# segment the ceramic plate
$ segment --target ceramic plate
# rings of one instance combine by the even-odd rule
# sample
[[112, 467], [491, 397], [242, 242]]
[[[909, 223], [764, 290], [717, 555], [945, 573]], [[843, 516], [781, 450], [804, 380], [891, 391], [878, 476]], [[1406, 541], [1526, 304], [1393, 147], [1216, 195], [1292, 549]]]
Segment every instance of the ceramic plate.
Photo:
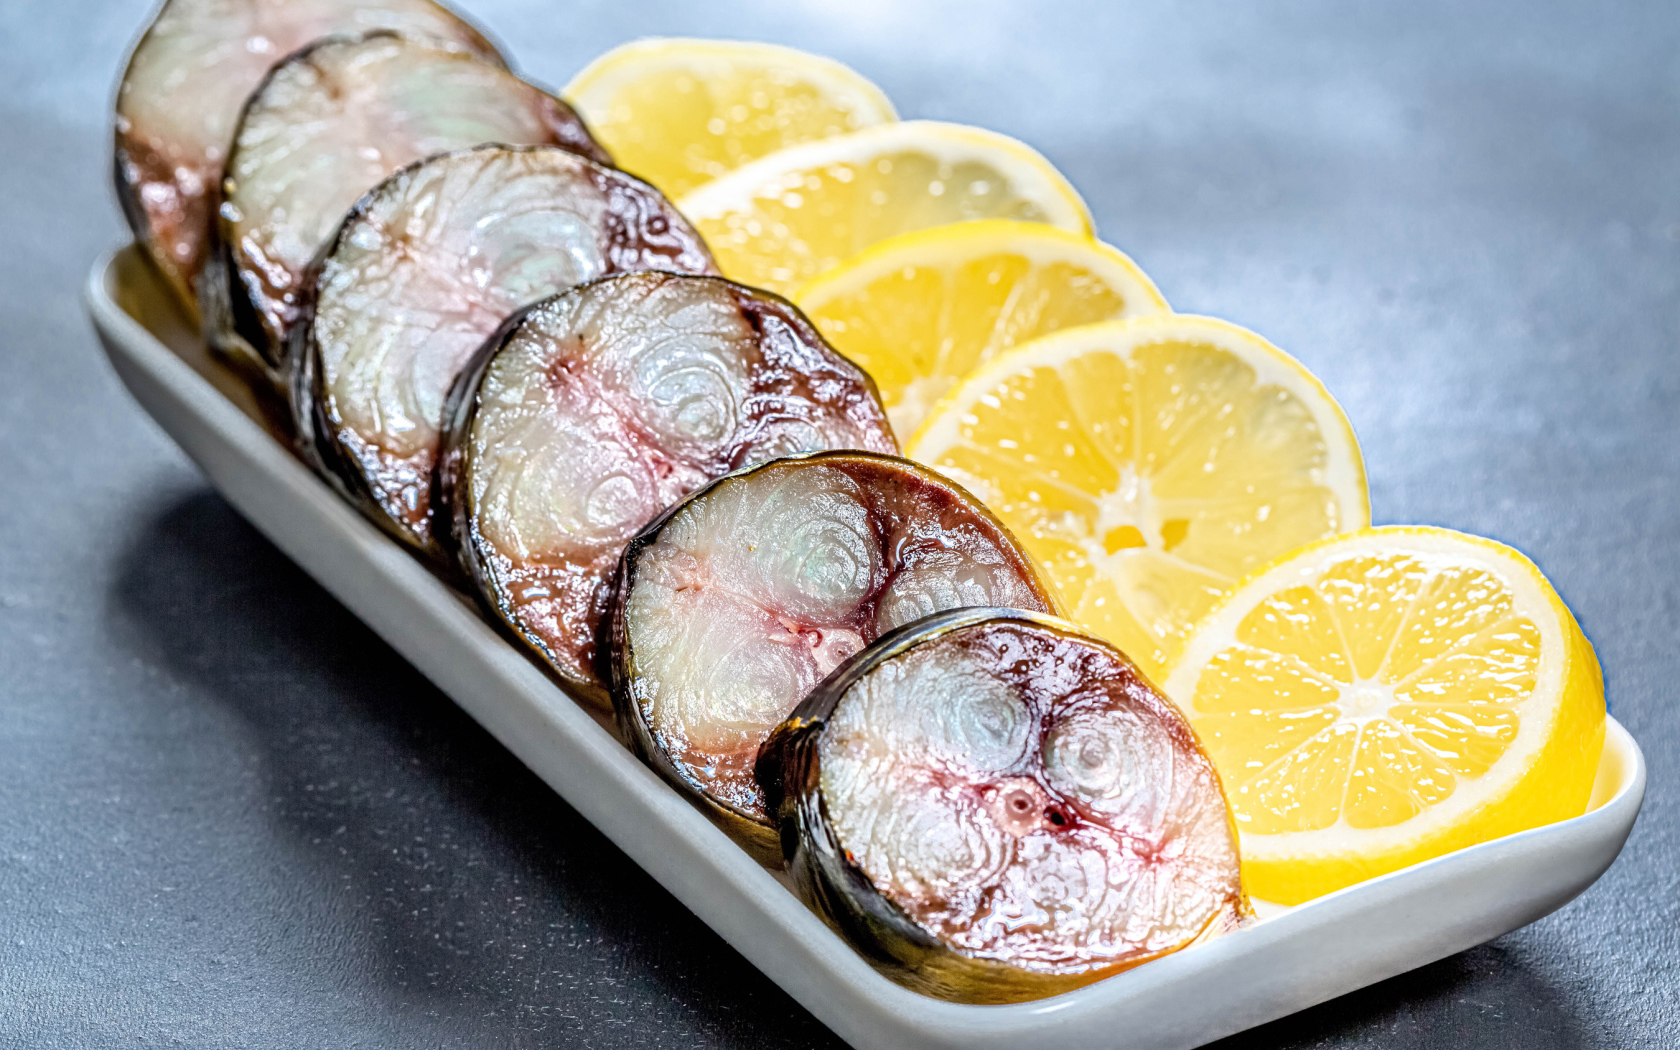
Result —
[[1246, 1029], [1471, 947], [1551, 913], [1591, 885], [1617, 856], [1635, 820], [1644, 793], [1645, 767], [1638, 745], [1612, 718], [1591, 809], [1580, 817], [1456, 852], [1291, 908], [1263, 908], [1260, 923], [1067, 994], [1005, 1007], [961, 1005], [924, 998], [883, 978], [799, 902], [775, 875], [759, 866], [618, 743], [613, 734], [489, 626], [466, 597], [451, 589], [342, 501], [273, 436], [258, 405], [238, 379], [212, 360], [138, 250], [125, 246], [99, 261], [86, 285], [86, 304], [109, 358], [128, 390], [246, 518], [418, 668], [708, 925], [846, 1041], [869, 1050], [1018, 1050], [1031, 1047], [1082, 1050], [1113, 1047], [1120, 1033], [1131, 1050], [1183, 1050]]

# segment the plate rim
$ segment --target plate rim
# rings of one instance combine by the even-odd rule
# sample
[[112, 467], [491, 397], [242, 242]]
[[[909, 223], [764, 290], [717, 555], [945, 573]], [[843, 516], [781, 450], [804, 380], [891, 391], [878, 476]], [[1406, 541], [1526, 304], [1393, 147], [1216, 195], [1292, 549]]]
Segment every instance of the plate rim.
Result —
[[[1117, 1023], [1188, 986], [1258, 955], [1277, 954], [1425, 888], [1447, 889], [1509, 859], [1564, 854], [1590, 856], [1594, 874], [1547, 897], [1542, 910], [1489, 933], [1477, 927], [1474, 940], [1436, 937], [1441, 944], [1382, 961], [1378, 975], [1344, 981], [1325, 994], [1272, 997], [1190, 1019], [1175, 1038], [1146, 1039], [1138, 1045], [1188, 1048], [1292, 1013], [1485, 941], [1556, 910], [1597, 881], [1619, 854], [1643, 804], [1647, 766], [1637, 742], [1616, 719], [1608, 716], [1604, 763], [1620, 762], [1620, 784], [1583, 815], [1482, 843], [1362, 882], [1266, 918], [1251, 927], [1054, 997], [1007, 1005], [961, 1004], [932, 999], [903, 988], [878, 972], [789, 892], [785, 883], [750, 857], [630, 753], [578, 702], [500, 635], [455, 592], [335, 494], [256, 420], [116, 300], [123, 267], [148, 265], [136, 245], [124, 242], [101, 253], [88, 275], [82, 299], [111, 363], [129, 391], [244, 517], [403, 655], [733, 948], [843, 1038], [859, 1047], [1006, 1047], [1043, 1037], [1065, 1048], [1106, 1045]], [[355, 602], [298, 556], [217, 479], [217, 469], [185, 444], [135, 385], [144, 377], [195, 413], [197, 425], [228, 445], [227, 452], [270, 472], [308, 504], [295, 509], [319, 515], [384, 582], [417, 598], [444, 598], [428, 614], [464, 644], [490, 648], [479, 655], [530, 707], [509, 717], [489, 709], [485, 697], [459, 695]], [[648, 840], [609, 820], [595, 793], [567, 779], [540, 750], [550, 745], [612, 772], [613, 790], [660, 820], [660, 835], [673, 835], [689, 861], [702, 863], [701, 875], [734, 881], [732, 900], [701, 892], [693, 871], [679, 871], [650, 850]], [[545, 731], [543, 740], [508, 739], [511, 729], [526, 723]], [[739, 914], [746, 901], [760, 909], [754, 918]], [[765, 919], [781, 937], [764, 939]]]

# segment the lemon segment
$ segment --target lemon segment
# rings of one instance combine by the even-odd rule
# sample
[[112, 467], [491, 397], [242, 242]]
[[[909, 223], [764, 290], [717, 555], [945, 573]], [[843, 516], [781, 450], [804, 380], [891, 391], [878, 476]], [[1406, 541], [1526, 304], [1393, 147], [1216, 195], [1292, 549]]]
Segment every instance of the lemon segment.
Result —
[[905, 454], [952, 477], [976, 494], [1008, 525], [1057, 586], [1074, 619], [1124, 651], [1157, 682], [1192, 624], [1212, 608], [1239, 579], [1266, 561], [1313, 539], [1369, 524], [1365, 474], [1356, 440], [1339, 406], [1304, 367], [1253, 333], [1222, 321], [1187, 315], [1166, 315], [1082, 326], [1024, 343], [976, 370], [939, 403], [907, 445]]
[[1602, 677], [1592, 648], [1548, 581], [1527, 558], [1500, 543], [1439, 528], [1375, 527], [1309, 545], [1254, 573], [1197, 627], [1166, 681], [1165, 690], [1185, 711], [1220, 772], [1241, 836], [1245, 883], [1255, 897], [1293, 905], [1445, 852], [1585, 812], [1606, 729]]
[[998, 218], [1045, 223], [1088, 237], [1092, 228], [1088, 210], [1069, 182], [1038, 153], [1015, 139], [979, 128], [931, 121], [904, 121], [788, 148], [745, 165], [678, 199], [678, 207], [704, 235], [724, 273], [737, 281], [787, 295], [805, 282], [886, 238], [918, 229], [969, 220]]
[[675, 198], [750, 161], [788, 147], [897, 120], [893, 107], [883, 92], [859, 73], [836, 61], [790, 48], [765, 43], [679, 38], [634, 41], [605, 53], [580, 72], [563, 91], [622, 169], [642, 177]]
[[1078, 325], [1168, 312], [1168, 305], [1153, 283], [1131, 259], [1108, 245], [1045, 224], [1004, 220], [984, 220], [940, 226], [887, 239], [806, 284], [792, 297], [831, 343], [875, 378], [896, 433], [911, 435], [931, 407], [965, 375], [1020, 342]]

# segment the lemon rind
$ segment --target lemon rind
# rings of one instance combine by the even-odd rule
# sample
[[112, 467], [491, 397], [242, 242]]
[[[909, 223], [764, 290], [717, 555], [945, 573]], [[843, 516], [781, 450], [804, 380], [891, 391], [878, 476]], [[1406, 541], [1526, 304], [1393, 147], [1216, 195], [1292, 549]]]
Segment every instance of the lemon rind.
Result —
[[868, 126], [897, 122], [896, 110], [885, 92], [855, 69], [837, 60], [795, 48], [763, 42], [683, 37], [648, 37], [620, 45], [595, 58], [570, 80], [560, 94], [576, 106], [587, 121], [602, 119], [602, 113], [625, 85], [636, 82], [651, 72], [698, 68], [696, 60], [741, 63], [765, 69], [781, 66], [796, 70], [802, 78], [817, 83], [828, 97], [849, 108]]
[[[932, 408], [923, 423], [903, 446], [907, 457], [927, 464], [939, 451], [958, 445], [962, 408], [999, 386], [1005, 379], [1036, 367], [1054, 367], [1074, 357], [1104, 349], [1129, 360], [1131, 353], [1141, 346], [1172, 340], [1205, 341], [1237, 354], [1255, 370], [1257, 382], [1281, 386], [1297, 396], [1310, 409], [1330, 452], [1323, 484], [1338, 496], [1345, 531], [1368, 526], [1370, 513], [1367, 481], [1357, 437], [1343, 409], [1318, 378], [1296, 359], [1253, 332], [1225, 320], [1191, 314], [1167, 314], [1101, 322], [1073, 327], [1018, 344], [970, 374]], [[1328, 436], [1333, 432], [1343, 436], [1339, 443]]]
[[[1234, 641], [1236, 626], [1262, 599], [1287, 587], [1315, 581], [1332, 559], [1361, 554], [1406, 553], [1489, 569], [1511, 588], [1514, 612], [1529, 618], [1541, 634], [1540, 661], [1531, 698], [1513, 706], [1520, 723], [1517, 738], [1481, 777], [1461, 778], [1452, 795], [1405, 822], [1384, 828], [1356, 829], [1341, 823], [1326, 829], [1278, 834], [1239, 833], [1245, 867], [1264, 871], [1253, 891], [1265, 898], [1293, 904], [1445, 852], [1579, 812], [1572, 795], [1518, 812], [1500, 813], [1550, 747], [1576, 747], [1582, 753], [1569, 763], [1587, 770], [1584, 790], [1588, 793], [1603, 735], [1603, 717], [1589, 739], [1558, 740], [1560, 720], [1592, 720], [1594, 710], [1602, 716], [1602, 682], [1595, 654], [1553, 586], [1527, 555], [1497, 541], [1436, 526], [1392, 526], [1370, 527], [1317, 540], [1270, 561], [1237, 583], [1220, 603], [1191, 628], [1187, 640], [1163, 678], [1163, 689], [1195, 724], [1193, 697], [1199, 672], [1216, 653]], [[1571, 727], [1563, 735], [1581, 736]]]
[[677, 201], [677, 208], [694, 223], [717, 219], [727, 214], [751, 209], [756, 198], [781, 192], [780, 182], [792, 174], [840, 163], [861, 163], [887, 152], [923, 152], [945, 163], [984, 159], [1009, 179], [1011, 192], [1044, 206], [1048, 224], [1090, 237], [1095, 229], [1087, 206], [1073, 186], [1043, 155], [1019, 140], [983, 128], [936, 121], [914, 120], [883, 124], [782, 149], [749, 162], [694, 189]]
[[1130, 256], [1110, 244], [1051, 225], [1010, 219], [978, 219], [917, 229], [879, 241], [811, 279], [795, 292], [791, 298], [810, 314], [842, 295], [854, 294], [904, 266], [950, 267], [975, 256], [1007, 253], [1020, 256], [1034, 267], [1067, 262], [1085, 267], [1122, 296], [1127, 317], [1171, 313], [1171, 307], [1157, 285]]

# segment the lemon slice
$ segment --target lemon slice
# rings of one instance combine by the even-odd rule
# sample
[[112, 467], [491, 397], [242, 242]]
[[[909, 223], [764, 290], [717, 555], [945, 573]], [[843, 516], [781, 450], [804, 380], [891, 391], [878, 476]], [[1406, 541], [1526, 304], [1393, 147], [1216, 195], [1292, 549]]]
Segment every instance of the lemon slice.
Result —
[[907, 446], [906, 454], [956, 479], [989, 504], [1056, 583], [1073, 618], [1122, 649], [1156, 681], [1190, 627], [1244, 575], [1283, 552], [1320, 537], [1368, 524], [1368, 496], [1357, 442], [1339, 406], [1304, 367], [1256, 335], [1226, 322], [1185, 314], [1086, 325], [1022, 344], [975, 372], [939, 404]]
[[953, 223], [884, 240], [805, 285], [792, 297], [831, 343], [875, 378], [896, 433], [911, 435], [933, 405], [965, 375], [1013, 345], [1041, 335], [1087, 323], [1166, 313], [1169, 306], [1151, 281], [1126, 255], [1104, 244], [1045, 224], [1004, 220]]
[[809, 279], [878, 242], [901, 233], [963, 220], [1003, 218], [1046, 223], [1086, 236], [1092, 231], [1088, 210], [1074, 189], [1041, 155], [1019, 141], [981, 128], [927, 121], [905, 121], [785, 149], [745, 165], [679, 199], [678, 205], [705, 237], [727, 277], [786, 295]]
[[1548, 581], [1525, 556], [1497, 542], [1437, 528], [1386, 527], [1365, 530], [1307, 546], [1256, 572], [1198, 627], [1166, 683], [1166, 690], [1187, 713], [1220, 772], [1239, 827], [1246, 885], [1255, 896], [1289, 905], [1472, 844], [1585, 812], [1605, 735], [1603, 680], [1591, 646]]
[[891, 102], [873, 83], [840, 62], [790, 48], [754, 42], [668, 38], [633, 42], [604, 53], [578, 74], [563, 93], [583, 115], [598, 141], [607, 147], [621, 167], [655, 184], [674, 198], [755, 159], [787, 147], [897, 120]]

